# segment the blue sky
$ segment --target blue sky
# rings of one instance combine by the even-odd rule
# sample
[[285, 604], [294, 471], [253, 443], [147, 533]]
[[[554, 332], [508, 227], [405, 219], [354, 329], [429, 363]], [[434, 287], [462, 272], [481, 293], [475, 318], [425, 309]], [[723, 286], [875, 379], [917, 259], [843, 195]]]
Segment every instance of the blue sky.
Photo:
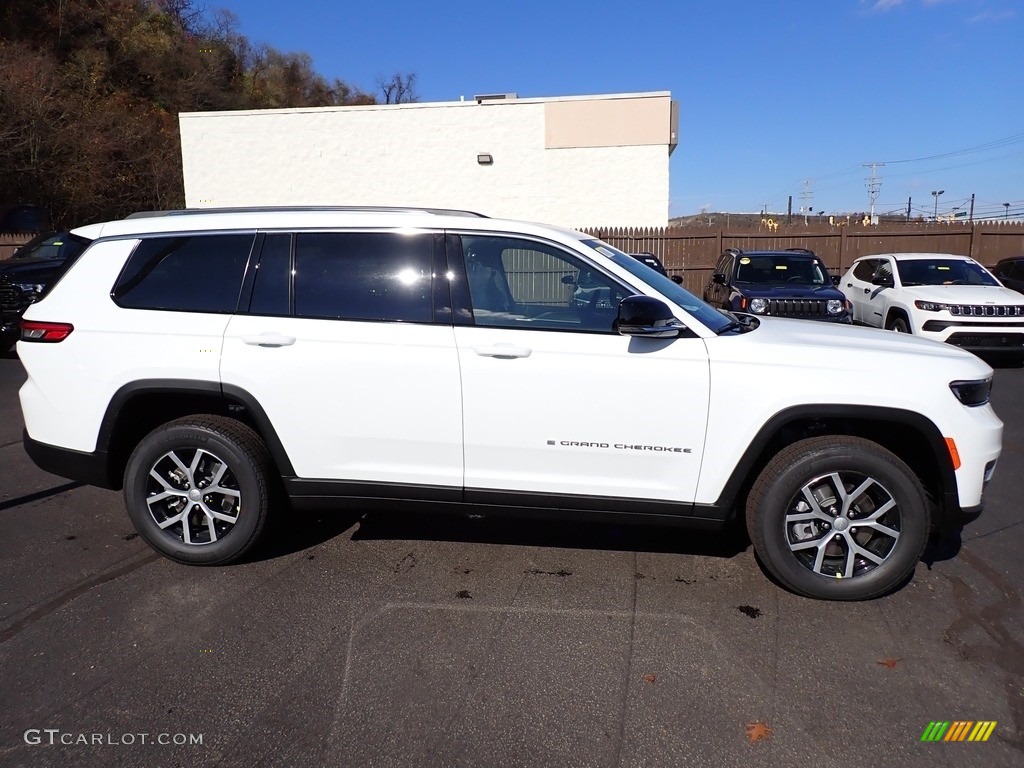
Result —
[[396, 72], [415, 73], [420, 101], [453, 101], [479, 93], [514, 92], [523, 98], [669, 90], [680, 106], [680, 143], [670, 160], [670, 216], [709, 211], [785, 211], [789, 194], [796, 212], [802, 204], [827, 213], [867, 210], [869, 163], [880, 163], [877, 212], [904, 211], [911, 197], [913, 214], [932, 215], [937, 198], [939, 214], [967, 210], [973, 192], [976, 216], [989, 216], [1024, 215], [1024, 2], [1017, 0], [742, 0], [694, 1], [521, 0], [517, 3], [488, 3], [453, 0], [331, 3], [308, 0], [212, 0], [210, 7], [225, 7], [237, 14], [242, 34], [281, 50], [309, 52], [317, 72], [376, 92], [377, 82]]

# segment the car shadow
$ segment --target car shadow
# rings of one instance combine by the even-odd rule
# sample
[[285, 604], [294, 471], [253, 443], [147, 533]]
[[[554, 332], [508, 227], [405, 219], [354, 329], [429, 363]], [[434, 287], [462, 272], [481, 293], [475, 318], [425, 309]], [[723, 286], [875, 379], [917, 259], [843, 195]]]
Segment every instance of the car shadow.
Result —
[[352, 536], [353, 540], [413, 540], [495, 544], [554, 548], [704, 555], [729, 559], [743, 552], [749, 545], [745, 532], [732, 525], [721, 531], [710, 531], [671, 526], [656, 526], [639, 523], [618, 524], [494, 516], [475, 514], [452, 515], [428, 513], [368, 513]]
[[299, 553], [326, 542], [356, 526], [351, 535], [353, 541], [391, 540], [396, 541], [434, 541], [575, 549], [700, 555], [727, 559], [739, 555], [750, 546], [743, 526], [730, 525], [721, 531], [636, 524], [617, 524], [520, 518], [425, 511], [417, 513], [337, 510], [293, 511], [273, 516], [265, 536], [246, 561], [262, 561]]

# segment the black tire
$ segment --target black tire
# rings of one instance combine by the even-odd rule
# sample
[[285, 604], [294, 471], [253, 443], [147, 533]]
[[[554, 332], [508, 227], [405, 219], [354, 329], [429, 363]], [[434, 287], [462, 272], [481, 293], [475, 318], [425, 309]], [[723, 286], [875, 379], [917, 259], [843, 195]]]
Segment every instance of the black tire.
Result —
[[891, 320], [887, 326], [889, 330], [899, 333], [904, 333], [908, 334], [911, 333], [909, 326], [905, 318], [898, 316]]
[[[804, 439], [780, 451], [760, 473], [747, 499], [746, 523], [756, 553], [766, 569], [785, 587], [807, 597], [834, 600], [861, 600], [880, 596], [900, 586], [914, 570], [927, 542], [930, 529], [930, 513], [925, 491], [917, 477], [903, 461], [877, 443], [852, 436], [827, 436]], [[836, 491], [838, 477], [844, 491]]]
[[160, 426], [148, 434], [133, 451], [124, 470], [124, 497], [128, 513], [138, 533], [158, 552], [177, 562], [196, 565], [222, 565], [241, 559], [257, 542], [265, 526], [269, 508], [272, 461], [262, 440], [252, 429], [234, 419], [202, 414], [182, 418]]

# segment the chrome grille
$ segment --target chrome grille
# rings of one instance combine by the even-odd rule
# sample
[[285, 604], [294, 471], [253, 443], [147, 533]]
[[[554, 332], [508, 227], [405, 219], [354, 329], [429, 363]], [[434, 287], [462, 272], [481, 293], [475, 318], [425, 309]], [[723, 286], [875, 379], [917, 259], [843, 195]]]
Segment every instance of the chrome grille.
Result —
[[21, 309], [23, 305], [21, 291], [12, 285], [7, 277], [0, 277], [0, 310], [14, 310]]
[[768, 315], [803, 318], [812, 317], [827, 317], [827, 301], [816, 299], [795, 299], [779, 300], [771, 299], [769, 303]]

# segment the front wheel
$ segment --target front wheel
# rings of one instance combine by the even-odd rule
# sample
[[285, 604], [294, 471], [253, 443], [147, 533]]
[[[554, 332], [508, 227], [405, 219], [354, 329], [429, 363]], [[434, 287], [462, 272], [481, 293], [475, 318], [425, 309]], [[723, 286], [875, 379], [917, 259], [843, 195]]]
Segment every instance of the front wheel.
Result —
[[791, 591], [816, 599], [859, 600], [880, 596], [896, 588], [911, 574], [925, 547], [930, 529], [930, 513], [925, 493], [918, 478], [902, 460], [876, 443], [849, 435], [809, 438], [785, 448], [768, 463], [753, 485], [747, 501], [746, 522], [755, 551], [767, 570]]
[[241, 558], [257, 541], [264, 527], [268, 514], [271, 460], [263, 442], [253, 430], [236, 420], [212, 415], [197, 415], [172, 421], [150, 432], [133, 451], [125, 469], [124, 496], [129, 515], [139, 534], [157, 551], [178, 562], [199, 565], [225, 564]]
[[907, 321], [901, 317], [896, 317], [888, 324], [888, 329], [898, 333], [905, 333], [909, 334], [910, 330]]

